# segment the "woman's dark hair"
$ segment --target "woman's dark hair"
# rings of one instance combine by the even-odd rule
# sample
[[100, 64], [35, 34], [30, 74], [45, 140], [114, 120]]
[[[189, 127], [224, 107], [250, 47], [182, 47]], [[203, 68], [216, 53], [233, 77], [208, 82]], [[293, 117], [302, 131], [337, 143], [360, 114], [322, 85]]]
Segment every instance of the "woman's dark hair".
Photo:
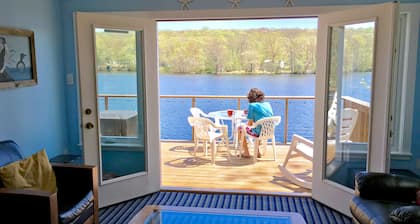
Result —
[[249, 103], [258, 102], [260, 102], [264, 100], [264, 92], [257, 88], [252, 88], [249, 92], [247, 97], [249, 101]]

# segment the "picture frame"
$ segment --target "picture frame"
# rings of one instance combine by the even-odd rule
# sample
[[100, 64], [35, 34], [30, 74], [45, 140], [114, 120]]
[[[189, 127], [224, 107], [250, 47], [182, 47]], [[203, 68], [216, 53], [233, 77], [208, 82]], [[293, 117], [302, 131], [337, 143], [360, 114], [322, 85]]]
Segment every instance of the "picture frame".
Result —
[[36, 64], [34, 37], [34, 32], [30, 30], [9, 28], [0, 27], [0, 89], [23, 87], [36, 85], [38, 82]]

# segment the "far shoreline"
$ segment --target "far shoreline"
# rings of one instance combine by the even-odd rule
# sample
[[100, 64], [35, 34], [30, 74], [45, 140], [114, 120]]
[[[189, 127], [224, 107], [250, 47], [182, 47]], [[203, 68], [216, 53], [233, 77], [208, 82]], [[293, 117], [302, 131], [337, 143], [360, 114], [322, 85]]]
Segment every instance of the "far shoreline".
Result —
[[[248, 72], [233, 72], [213, 73], [170, 73], [167, 72], [163, 73], [159, 73], [162, 75], [177, 75], [181, 76], [186, 75], [198, 75], [196, 76], [203, 75], [211, 75], [218, 76], [229, 75], [233, 75], [242, 76], [240, 75], [248, 76], [253, 75], [251, 76], [268, 75], [274, 75], [272, 76], [279, 75], [294, 75], [298, 76], [303, 75], [314, 75], [315, 73], [316, 72], [310, 73], [279, 73], [259, 72], [250, 73]], [[129, 73], [135, 74], [135, 71], [96, 71], [104, 75], [117, 75], [122, 73], [125, 74], [131, 74]]]

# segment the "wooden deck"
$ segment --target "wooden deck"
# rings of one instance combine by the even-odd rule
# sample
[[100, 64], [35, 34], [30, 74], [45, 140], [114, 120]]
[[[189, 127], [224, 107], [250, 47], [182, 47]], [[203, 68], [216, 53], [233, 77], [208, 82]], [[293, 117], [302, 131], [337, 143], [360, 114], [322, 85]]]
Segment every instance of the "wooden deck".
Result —
[[[244, 192], [276, 194], [297, 194], [310, 195], [311, 191], [293, 184], [284, 178], [277, 165], [285, 158], [289, 145], [276, 145], [277, 162], [274, 161], [270, 146], [262, 158], [257, 160], [256, 164], [252, 164], [253, 159], [238, 158], [233, 155], [235, 150], [229, 150], [225, 147], [219, 147], [215, 164], [211, 164], [211, 155], [205, 156], [200, 146], [196, 155], [197, 156], [193, 156], [193, 143], [182, 141], [161, 141], [161, 154], [162, 189], [170, 190], [174, 189], [179, 190], [214, 191], [235, 192]], [[312, 175], [312, 163], [300, 158], [293, 158], [289, 163], [290, 170], [301, 178], [310, 180]]]

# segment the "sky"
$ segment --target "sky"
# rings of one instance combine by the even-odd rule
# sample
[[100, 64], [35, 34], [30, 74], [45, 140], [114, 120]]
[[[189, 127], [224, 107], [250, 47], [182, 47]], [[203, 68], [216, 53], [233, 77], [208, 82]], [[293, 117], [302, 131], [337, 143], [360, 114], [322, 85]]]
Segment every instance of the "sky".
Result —
[[178, 21], [158, 22], [158, 31], [167, 30], [175, 31], [186, 30], [214, 29], [254, 29], [258, 28], [281, 29], [297, 28], [304, 29], [317, 29], [317, 18], [288, 18], [286, 19], [264, 19], [242, 20], [217, 20], [195, 21]]

